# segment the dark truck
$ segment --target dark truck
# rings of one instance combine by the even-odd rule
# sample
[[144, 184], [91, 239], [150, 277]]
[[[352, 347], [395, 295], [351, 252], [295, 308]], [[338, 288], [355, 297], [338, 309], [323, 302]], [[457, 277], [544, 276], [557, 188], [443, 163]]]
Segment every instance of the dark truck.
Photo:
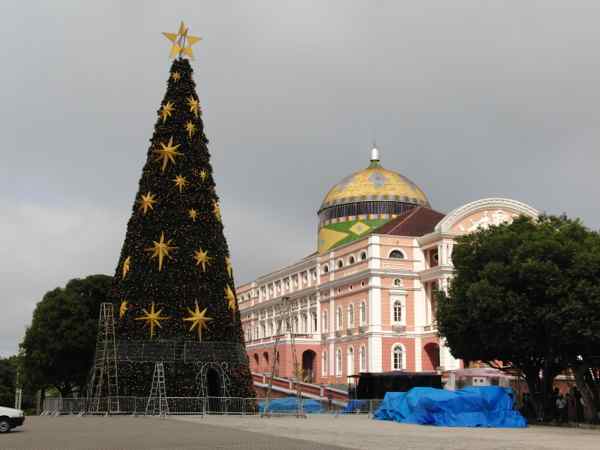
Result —
[[423, 387], [442, 388], [442, 380], [441, 376], [435, 372], [415, 372], [393, 371], [394, 372], [374, 373], [362, 373], [351, 377], [355, 379], [355, 383], [350, 385], [349, 395], [350, 399], [383, 399], [386, 392], [404, 392], [409, 390], [414, 387]]

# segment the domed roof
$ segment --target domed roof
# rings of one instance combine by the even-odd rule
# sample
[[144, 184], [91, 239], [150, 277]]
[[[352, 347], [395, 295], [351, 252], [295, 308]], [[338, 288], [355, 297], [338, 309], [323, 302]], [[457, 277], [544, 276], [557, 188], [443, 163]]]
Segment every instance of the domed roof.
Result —
[[423, 191], [413, 182], [401, 174], [384, 168], [379, 163], [379, 156], [377, 148], [373, 148], [370, 166], [346, 177], [330, 189], [323, 201], [319, 211], [334, 205], [371, 201], [395, 201], [430, 207], [429, 202]]

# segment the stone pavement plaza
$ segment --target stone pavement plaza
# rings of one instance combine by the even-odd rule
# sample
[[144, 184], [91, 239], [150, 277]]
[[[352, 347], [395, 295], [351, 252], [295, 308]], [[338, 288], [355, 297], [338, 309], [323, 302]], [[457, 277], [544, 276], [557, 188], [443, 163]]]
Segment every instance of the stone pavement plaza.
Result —
[[364, 416], [323, 416], [300, 419], [289, 417], [260, 418], [255, 416], [172, 417], [167, 419], [137, 417], [28, 417], [24, 427], [0, 436], [0, 449], [68, 450], [73, 449], [113, 450], [242, 449], [294, 450], [298, 449], [331, 450], [343, 448], [388, 450], [395, 449], [562, 449], [600, 449], [600, 431], [573, 428], [533, 427], [526, 429], [479, 429], [427, 427], [376, 421]]

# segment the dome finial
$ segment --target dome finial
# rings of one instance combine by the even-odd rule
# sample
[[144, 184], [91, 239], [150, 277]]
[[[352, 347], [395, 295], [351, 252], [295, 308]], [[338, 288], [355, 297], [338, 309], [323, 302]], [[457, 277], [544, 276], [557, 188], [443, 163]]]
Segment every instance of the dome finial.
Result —
[[378, 165], [379, 165], [380, 158], [379, 155], [379, 151], [376, 145], [376, 141], [373, 141], [371, 152], [371, 159], [370, 157], [371, 162], [371, 166]]

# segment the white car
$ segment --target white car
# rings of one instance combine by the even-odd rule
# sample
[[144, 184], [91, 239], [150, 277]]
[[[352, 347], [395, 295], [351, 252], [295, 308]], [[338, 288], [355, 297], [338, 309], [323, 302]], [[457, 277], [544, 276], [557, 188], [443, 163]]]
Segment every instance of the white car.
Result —
[[0, 407], [0, 433], [5, 433], [9, 431], [13, 428], [20, 426], [24, 423], [25, 418], [22, 410], [15, 409], [4, 407]]

